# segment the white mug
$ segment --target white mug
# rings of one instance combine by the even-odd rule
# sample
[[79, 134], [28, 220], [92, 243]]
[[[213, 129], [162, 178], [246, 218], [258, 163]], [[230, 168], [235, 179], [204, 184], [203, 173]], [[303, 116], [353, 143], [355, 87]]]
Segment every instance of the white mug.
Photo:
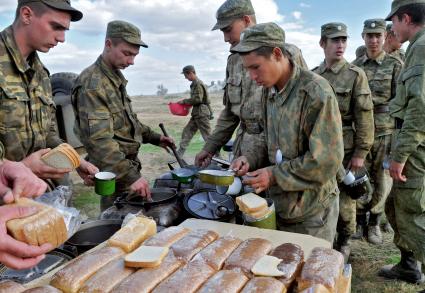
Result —
[[349, 185], [353, 183], [355, 180], [356, 179], [353, 173], [349, 170], [347, 170], [346, 173], [345, 177], [343, 178], [343, 182], [345, 185]]

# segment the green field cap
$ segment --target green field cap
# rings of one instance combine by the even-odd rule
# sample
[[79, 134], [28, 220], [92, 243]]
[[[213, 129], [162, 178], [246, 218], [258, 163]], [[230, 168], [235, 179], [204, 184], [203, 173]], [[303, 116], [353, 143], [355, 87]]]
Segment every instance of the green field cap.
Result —
[[347, 31], [347, 27], [344, 23], [336, 22], [330, 22], [332, 23], [328, 23], [321, 26], [321, 37], [333, 38], [342, 37], [348, 37]]
[[216, 14], [217, 22], [212, 29], [213, 30], [222, 29], [232, 24], [233, 21], [246, 15], [251, 15], [255, 14], [253, 7], [250, 0], [227, 0], [218, 9]]
[[134, 25], [130, 23], [123, 21], [119, 20], [115, 20], [108, 23], [106, 37], [111, 38], [121, 38], [127, 42], [131, 44], [141, 46], [146, 48], [148, 47], [141, 39], [141, 34], [139, 29]]
[[389, 14], [385, 19], [385, 20], [390, 21], [392, 17], [401, 7], [413, 4], [425, 4], [425, 0], [395, 0], [392, 2], [391, 9], [391, 10]]
[[386, 21], [383, 19], [367, 19], [369, 20], [365, 20], [364, 23], [363, 33], [384, 33], [386, 30]]
[[43, 3], [52, 8], [59, 10], [68, 12], [71, 16], [71, 21], [76, 22], [74, 21], [78, 21], [83, 18], [83, 13], [80, 11], [76, 9], [71, 6], [71, 1], [69, 0], [18, 0], [18, 4], [22, 5], [34, 2], [39, 2]]

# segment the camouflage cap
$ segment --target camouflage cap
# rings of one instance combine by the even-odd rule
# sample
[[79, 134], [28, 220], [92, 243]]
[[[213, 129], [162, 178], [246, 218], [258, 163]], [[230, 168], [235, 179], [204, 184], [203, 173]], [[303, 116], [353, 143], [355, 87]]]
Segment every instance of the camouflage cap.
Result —
[[391, 10], [389, 14], [385, 19], [385, 20], [390, 21], [392, 17], [401, 7], [413, 4], [425, 4], [425, 0], [395, 0], [392, 2], [391, 9]]
[[331, 22], [333, 23], [328, 23], [321, 26], [321, 37], [331, 38], [344, 37], [348, 37], [347, 30], [347, 26], [343, 23], [335, 22]]
[[108, 22], [106, 36], [108, 38], [120, 38], [131, 44], [141, 46], [146, 48], [148, 47], [141, 39], [141, 34], [139, 29], [134, 25], [130, 23], [124, 21], [118, 20]]
[[193, 65], [188, 65], [184, 67], [183, 68], [181, 74], [183, 74], [191, 72], [195, 72], [195, 69]]
[[264, 46], [267, 47], [283, 47], [285, 43], [285, 33], [283, 29], [274, 23], [261, 23], [263, 24], [258, 24], [246, 29], [242, 32], [239, 44], [232, 48], [230, 52], [250, 52]]
[[43, 3], [48, 6], [55, 9], [68, 12], [71, 16], [71, 21], [76, 22], [74, 21], [78, 21], [83, 18], [83, 13], [80, 11], [76, 9], [71, 6], [71, 0], [18, 0], [18, 5], [22, 5], [34, 2], [39, 2]]
[[220, 6], [216, 13], [217, 22], [212, 29], [213, 30], [222, 29], [232, 24], [233, 21], [246, 15], [251, 15], [255, 14], [253, 7], [250, 0], [227, 0]]
[[367, 19], [369, 20], [365, 20], [364, 23], [363, 33], [384, 33], [386, 30], [386, 21], [383, 19]]

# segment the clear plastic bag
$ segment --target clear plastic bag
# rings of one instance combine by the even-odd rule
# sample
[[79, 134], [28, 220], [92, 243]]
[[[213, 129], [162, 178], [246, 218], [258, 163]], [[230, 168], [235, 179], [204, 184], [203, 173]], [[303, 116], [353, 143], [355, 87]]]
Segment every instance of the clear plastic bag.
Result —
[[72, 190], [70, 186], [57, 186], [53, 191], [46, 193], [35, 199], [35, 201], [48, 205], [54, 208], [63, 216], [66, 226], [68, 233], [68, 239], [79, 230], [81, 223], [80, 211], [75, 208], [67, 206], [68, 201], [72, 198]]

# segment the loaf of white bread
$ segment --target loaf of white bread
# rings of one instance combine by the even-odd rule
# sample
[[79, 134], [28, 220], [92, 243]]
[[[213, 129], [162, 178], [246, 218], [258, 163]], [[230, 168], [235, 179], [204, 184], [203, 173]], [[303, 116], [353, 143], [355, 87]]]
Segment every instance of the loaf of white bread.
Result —
[[236, 203], [238, 206], [240, 211], [242, 211], [245, 215], [250, 217], [254, 219], [259, 219], [263, 218], [273, 211], [268, 207], [267, 201], [263, 198], [253, 193], [248, 193], [243, 195], [236, 198]]
[[322, 285], [326, 287], [330, 293], [337, 293], [340, 281], [341, 281], [344, 264], [344, 259], [341, 253], [333, 249], [328, 248], [316, 247], [312, 251], [309, 257], [306, 261], [303, 267], [300, 275], [297, 279], [298, 285], [298, 290], [301, 291], [314, 286], [315, 285]]
[[273, 292], [286, 293], [287, 291], [286, 289], [281, 282], [271, 277], [256, 277], [252, 279], [245, 285], [245, 286], [241, 292], [242, 293], [256, 293]]
[[165, 229], [154, 235], [145, 241], [144, 240], [143, 245], [148, 246], [156, 246], [169, 247], [186, 235], [190, 232], [190, 229], [185, 228], [180, 226], [173, 226]]
[[42, 156], [41, 159], [44, 163], [54, 168], [63, 169], [74, 169], [80, 167], [81, 160], [79, 155], [72, 146], [66, 143], [63, 143], [58, 146]]
[[[61, 293], [63, 292], [51, 286], [47, 285], [46, 286], [42, 286], [26, 290], [22, 293]], [[2, 292], [1, 289], [0, 292]]]
[[213, 293], [217, 292], [224, 293], [238, 293], [242, 289], [249, 279], [242, 272], [238, 272], [230, 270], [221, 270], [214, 275], [199, 289], [198, 293]]
[[187, 262], [191, 260], [193, 256], [219, 237], [219, 236], [216, 232], [209, 230], [201, 229], [197, 229], [199, 230], [194, 230], [190, 232], [185, 236], [173, 244], [171, 248], [177, 258], [179, 258]]
[[278, 280], [282, 282], [289, 292], [293, 286], [295, 282], [296, 277], [300, 274], [302, 267], [304, 263], [304, 253], [302, 249], [299, 245], [291, 243], [285, 243], [278, 246], [273, 249], [270, 255], [282, 260], [276, 268], [284, 274], [280, 277], [277, 277]]
[[148, 238], [155, 234], [157, 229], [156, 226], [156, 222], [152, 219], [145, 217], [139, 216], [132, 219], [123, 227], [119, 230], [108, 240], [108, 244], [111, 246], [119, 247], [127, 253], [131, 252], [135, 249], [140, 246], [140, 244]]
[[25, 291], [25, 286], [24, 288], [21, 284], [8, 280], [4, 280], [6, 281], [0, 281], [0, 292], [3, 293], [20, 293], [24, 291]]
[[54, 287], [59, 289], [66, 293], [77, 293], [87, 280], [97, 272], [101, 268], [124, 255], [124, 251], [122, 249], [115, 247], [104, 247], [89, 253], [85, 254], [78, 258], [73, 260], [60, 270], [54, 274], [50, 283]]
[[36, 214], [23, 218], [9, 220], [6, 224], [8, 232], [15, 239], [31, 245], [41, 245], [46, 243], [50, 243], [53, 249], [64, 243], [67, 239], [68, 235], [66, 225], [63, 216], [54, 208], [41, 203], [36, 202], [31, 199], [25, 198], [19, 198], [10, 206], [31, 207], [36, 207], [38, 210]]

